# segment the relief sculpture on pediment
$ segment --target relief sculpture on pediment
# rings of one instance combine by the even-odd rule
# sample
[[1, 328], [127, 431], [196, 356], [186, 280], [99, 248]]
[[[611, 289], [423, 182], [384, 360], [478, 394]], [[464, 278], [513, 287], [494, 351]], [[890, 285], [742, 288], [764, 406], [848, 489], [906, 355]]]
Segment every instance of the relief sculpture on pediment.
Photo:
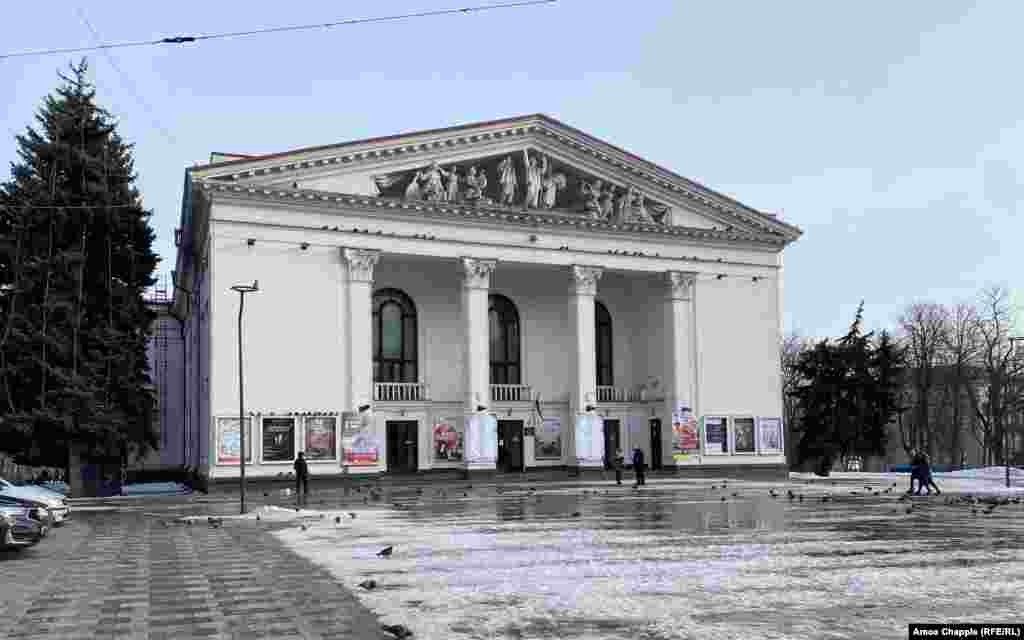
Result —
[[380, 196], [435, 202], [489, 205], [558, 211], [582, 214], [591, 219], [616, 224], [670, 224], [670, 206], [651, 200], [634, 184], [620, 184], [595, 177], [544, 154], [524, 149], [520, 157], [513, 154], [474, 159], [473, 164], [440, 166], [436, 160], [423, 168], [374, 177]]

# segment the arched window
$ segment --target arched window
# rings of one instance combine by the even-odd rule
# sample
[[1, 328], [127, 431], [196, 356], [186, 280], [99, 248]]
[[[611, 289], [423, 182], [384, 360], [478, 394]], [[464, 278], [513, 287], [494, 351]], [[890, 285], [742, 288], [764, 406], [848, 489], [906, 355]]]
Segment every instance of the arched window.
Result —
[[506, 297], [494, 294], [489, 296], [490, 377], [490, 384], [521, 384], [520, 345], [520, 329], [518, 313], [513, 303]]
[[417, 326], [416, 309], [410, 297], [400, 290], [387, 288], [376, 291], [373, 297], [373, 378], [375, 382], [418, 382], [417, 357]]
[[613, 386], [613, 348], [612, 323], [610, 315], [606, 308], [601, 302], [595, 301], [595, 343], [597, 386]]

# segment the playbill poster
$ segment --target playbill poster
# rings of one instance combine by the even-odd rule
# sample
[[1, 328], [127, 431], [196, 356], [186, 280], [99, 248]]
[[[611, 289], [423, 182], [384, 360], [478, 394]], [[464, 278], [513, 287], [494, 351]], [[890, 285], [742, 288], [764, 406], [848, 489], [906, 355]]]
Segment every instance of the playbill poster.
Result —
[[492, 463], [497, 461], [497, 420], [495, 416], [475, 414], [465, 416], [464, 427], [465, 449], [466, 463]]
[[603, 419], [599, 415], [581, 414], [576, 414], [575, 439], [576, 462], [584, 464], [598, 464], [603, 463], [604, 451], [603, 428]]
[[[217, 463], [222, 464], [239, 464], [241, 451], [241, 434], [239, 428], [239, 417], [222, 417], [217, 419], [218, 436], [217, 447]], [[252, 459], [253, 444], [252, 439], [252, 418], [245, 418], [246, 450], [246, 463], [250, 463]]]
[[728, 443], [726, 422], [726, 418], [719, 416], [705, 416], [703, 419], [704, 424], [705, 444], [705, 451], [709, 454], [721, 454], [728, 453]]
[[350, 466], [372, 466], [377, 464], [379, 459], [379, 449], [375, 432], [371, 422], [364, 426], [360, 418], [354, 418], [346, 419], [343, 440], [343, 464]]
[[689, 407], [679, 403], [674, 409], [672, 417], [672, 429], [673, 459], [678, 460], [684, 460], [690, 455], [699, 453], [699, 443], [696, 419]]
[[751, 417], [737, 417], [733, 419], [734, 431], [734, 451], [737, 453], [755, 453], [755, 420]]
[[782, 453], [782, 419], [778, 417], [758, 417], [758, 431], [759, 451], [766, 453]]
[[434, 460], [439, 463], [454, 462], [463, 462], [464, 437], [463, 432], [464, 424], [461, 418], [450, 417], [439, 419], [433, 424], [433, 438]]
[[305, 457], [309, 460], [313, 461], [336, 460], [336, 432], [337, 416], [313, 416], [304, 418], [305, 436]]
[[560, 416], [545, 416], [535, 435], [534, 444], [534, 456], [536, 460], [560, 460], [562, 457], [561, 420]]
[[289, 462], [294, 459], [295, 429], [295, 417], [263, 417], [262, 422], [262, 460], [266, 462]]

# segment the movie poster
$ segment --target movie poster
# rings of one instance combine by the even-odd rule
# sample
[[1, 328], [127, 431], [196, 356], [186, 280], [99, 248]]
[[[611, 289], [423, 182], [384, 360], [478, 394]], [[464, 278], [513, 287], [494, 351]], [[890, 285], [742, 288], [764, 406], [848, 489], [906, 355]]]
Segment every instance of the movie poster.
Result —
[[373, 466], [378, 464], [379, 458], [379, 448], [373, 422], [364, 423], [360, 418], [356, 417], [345, 420], [345, 432], [343, 438], [343, 464], [350, 466]]
[[464, 416], [465, 459], [466, 463], [492, 463], [497, 461], [497, 421], [495, 416], [475, 414]]
[[705, 452], [708, 454], [727, 454], [729, 451], [728, 447], [727, 426], [726, 418], [719, 416], [705, 416], [703, 420], [704, 424], [705, 444]]
[[305, 418], [304, 422], [305, 430], [305, 457], [311, 461], [332, 461], [337, 459], [336, 434], [337, 416], [314, 416]]
[[691, 455], [697, 454], [700, 450], [697, 425], [695, 417], [689, 407], [680, 404], [673, 412], [672, 423], [673, 460], [685, 460]]
[[560, 416], [546, 416], [536, 432], [534, 442], [534, 460], [562, 460], [562, 429]]
[[[217, 419], [218, 436], [217, 459], [218, 464], [240, 464], [241, 442], [241, 434], [239, 428], [239, 419], [235, 417], [222, 417]], [[251, 418], [245, 418], [246, 450], [246, 463], [251, 463], [253, 446], [252, 439]]]
[[581, 414], [576, 414], [575, 439], [576, 462], [583, 464], [598, 464], [603, 463], [604, 448], [603, 431], [603, 419], [599, 415]]
[[464, 438], [463, 431], [464, 427], [463, 420], [459, 418], [443, 418], [436, 421], [433, 426], [433, 438], [434, 460], [439, 463], [462, 462], [464, 458]]
[[739, 453], [755, 453], [755, 422], [753, 417], [738, 417], [733, 419], [734, 433], [734, 452]]
[[775, 417], [758, 417], [759, 450], [763, 453], [782, 453], [782, 422], [781, 418]]
[[295, 417], [263, 417], [262, 422], [262, 460], [266, 462], [289, 462], [295, 459]]

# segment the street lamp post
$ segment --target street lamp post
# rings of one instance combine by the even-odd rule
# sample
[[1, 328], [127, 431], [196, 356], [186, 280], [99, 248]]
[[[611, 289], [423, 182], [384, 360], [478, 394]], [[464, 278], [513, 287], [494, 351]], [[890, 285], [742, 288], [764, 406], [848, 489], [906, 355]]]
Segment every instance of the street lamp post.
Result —
[[[1024, 340], [1024, 337], [1010, 337], [1011, 356], [1013, 363], [1011, 382], [1013, 392], [1011, 396], [1014, 400], [1013, 406], [1015, 415], [1019, 412], [1019, 403], [1016, 398], [1017, 394], [1019, 355], [1017, 349], [1017, 342]], [[1003, 424], [1005, 479], [1006, 488], [1010, 488], [1011, 484], [1010, 469], [1010, 451], [1009, 426], [1004, 419]]]
[[246, 485], [245, 481], [246, 445], [246, 435], [244, 425], [245, 416], [244, 411], [243, 362], [242, 324], [245, 294], [259, 291], [258, 286], [258, 281], [254, 281], [252, 285], [235, 285], [230, 288], [240, 294], [240, 301], [238, 319], [238, 353], [239, 369], [238, 373], [239, 387], [239, 420], [240, 442], [240, 513], [244, 515], [246, 511]]

